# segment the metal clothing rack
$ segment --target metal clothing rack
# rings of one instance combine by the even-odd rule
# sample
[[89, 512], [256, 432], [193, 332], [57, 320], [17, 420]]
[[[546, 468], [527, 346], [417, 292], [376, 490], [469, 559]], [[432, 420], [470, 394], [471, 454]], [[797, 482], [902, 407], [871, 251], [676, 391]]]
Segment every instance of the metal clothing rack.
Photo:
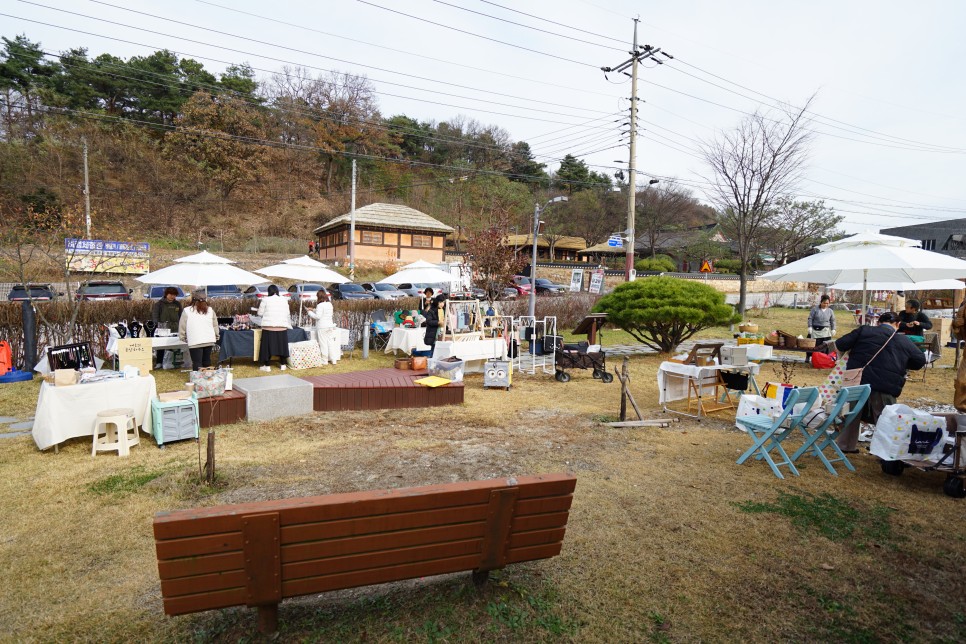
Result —
[[[512, 361], [512, 367], [521, 373], [533, 375], [539, 370], [546, 374], [550, 375], [555, 373], [555, 353], [552, 348], [549, 352], [543, 351], [543, 337], [557, 335], [557, 320], [555, 316], [549, 316], [542, 319], [528, 316], [520, 316], [513, 321], [513, 338], [517, 341], [518, 349], [517, 354]], [[537, 351], [538, 345], [541, 350], [539, 355]]]

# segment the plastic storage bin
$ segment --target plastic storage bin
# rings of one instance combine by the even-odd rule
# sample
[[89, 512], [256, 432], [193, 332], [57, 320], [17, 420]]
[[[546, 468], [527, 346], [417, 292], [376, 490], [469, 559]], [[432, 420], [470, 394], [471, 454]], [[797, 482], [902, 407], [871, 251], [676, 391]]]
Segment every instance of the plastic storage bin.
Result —
[[193, 398], [164, 402], [157, 400], [152, 400], [152, 428], [155, 439], [159, 447], [163, 448], [166, 443], [189, 439], [199, 439], [199, 412], [197, 398]]
[[429, 359], [427, 364], [428, 376], [437, 376], [448, 379], [454, 382], [462, 382], [464, 373], [464, 360], [453, 361]]

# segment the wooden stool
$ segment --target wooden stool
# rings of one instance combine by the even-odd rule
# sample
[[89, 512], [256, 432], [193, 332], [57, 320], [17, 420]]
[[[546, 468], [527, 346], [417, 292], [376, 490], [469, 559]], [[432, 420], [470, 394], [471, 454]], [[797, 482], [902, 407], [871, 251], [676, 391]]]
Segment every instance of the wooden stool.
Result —
[[[125, 408], [117, 408], [99, 411], [94, 425], [92, 451], [92, 458], [99, 451], [110, 451], [117, 450], [119, 456], [128, 456], [130, 446], [139, 444], [139, 436], [133, 409]], [[133, 431], [133, 436], [129, 433]]]

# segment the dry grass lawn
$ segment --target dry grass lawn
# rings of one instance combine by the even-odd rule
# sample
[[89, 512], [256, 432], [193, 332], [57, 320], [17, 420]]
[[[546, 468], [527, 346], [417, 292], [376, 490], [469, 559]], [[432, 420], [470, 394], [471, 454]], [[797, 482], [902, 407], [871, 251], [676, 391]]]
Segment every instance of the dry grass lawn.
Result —
[[[281, 605], [281, 641], [797, 641], [963, 641], [966, 637], [966, 533], [962, 532], [964, 503], [942, 495], [942, 476], [911, 471], [898, 478], [883, 476], [875, 459], [865, 454], [852, 458], [859, 471], [832, 478], [819, 463], [805, 461], [801, 477], [780, 481], [761, 463], [734, 464], [749, 442], [726, 413], [700, 423], [685, 419], [669, 428], [613, 429], [600, 423], [617, 415], [619, 384], [604, 384], [579, 371], [564, 385], [547, 376], [515, 377], [512, 391], [483, 391], [481, 375], [468, 376], [463, 407], [371, 413], [333, 413], [218, 428], [218, 483], [213, 489], [197, 484], [198, 448], [194, 442], [175, 443], [160, 451], [147, 436], [128, 459], [89, 454], [89, 441], [71, 440], [58, 453], [38, 451], [29, 437], [0, 441], [0, 565], [5, 582], [0, 594], [0, 638], [9, 641], [255, 641], [253, 613], [243, 608], [169, 619], [163, 616], [150, 522], [156, 511], [214, 504], [559, 471], [575, 472], [578, 482], [563, 553], [554, 559], [507, 568], [482, 594], [474, 591], [467, 573], [301, 598]], [[633, 392], [650, 417], [660, 417], [655, 376], [660, 357], [632, 358]], [[903, 401], [951, 402], [953, 370], [930, 370], [926, 384], [908, 383]], [[32, 415], [36, 383], [0, 389], [0, 415]], [[795, 384], [817, 384], [825, 373], [798, 367]], [[375, 368], [389, 362], [378, 355], [371, 362], [345, 361], [339, 369]], [[159, 390], [174, 389], [182, 380], [181, 374], [159, 373]], [[236, 377], [258, 374], [252, 367], [238, 367]], [[766, 365], [762, 380], [774, 378], [774, 368]]]

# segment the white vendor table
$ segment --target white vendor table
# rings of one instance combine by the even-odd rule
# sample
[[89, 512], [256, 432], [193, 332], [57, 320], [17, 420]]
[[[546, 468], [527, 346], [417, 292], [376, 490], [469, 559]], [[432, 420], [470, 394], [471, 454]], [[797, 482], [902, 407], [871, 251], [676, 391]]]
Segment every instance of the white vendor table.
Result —
[[505, 338], [489, 338], [491, 339], [456, 341], [438, 341], [435, 346], [434, 352], [432, 357], [437, 360], [455, 356], [465, 362], [464, 372], [476, 372], [481, 370], [486, 360], [491, 359], [506, 359], [507, 347]]
[[[659, 401], [666, 412], [685, 413], [667, 408], [667, 403], [680, 400], [688, 400], [690, 406], [692, 397], [715, 399], [718, 387], [717, 381], [718, 371], [729, 371], [749, 375], [749, 384], [756, 394], [760, 392], [755, 376], [760, 372], [760, 365], [753, 363], [744, 366], [724, 365], [695, 366], [666, 361], [661, 363], [657, 375], [657, 383], [659, 391]], [[702, 407], [699, 399], [697, 418], [702, 417]]]
[[413, 350], [427, 351], [430, 347], [424, 343], [424, 339], [426, 332], [426, 328], [414, 328], [396, 327], [392, 329], [388, 343], [385, 349], [385, 353], [402, 351], [406, 354], [411, 354]]
[[32, 435], [38, 448], [43, 450], [75, 437], [92, 436], [97, 412], [126, 406], [134, 410], [137, 425], [141, 426], [143, 431], [151, 434], [151, 400], [157, 397], [155, 377], [149, 376], [128, 379], [119, 379], [95, 383], [56, 387], [45, 382], [41, 386], [35, 413]]

